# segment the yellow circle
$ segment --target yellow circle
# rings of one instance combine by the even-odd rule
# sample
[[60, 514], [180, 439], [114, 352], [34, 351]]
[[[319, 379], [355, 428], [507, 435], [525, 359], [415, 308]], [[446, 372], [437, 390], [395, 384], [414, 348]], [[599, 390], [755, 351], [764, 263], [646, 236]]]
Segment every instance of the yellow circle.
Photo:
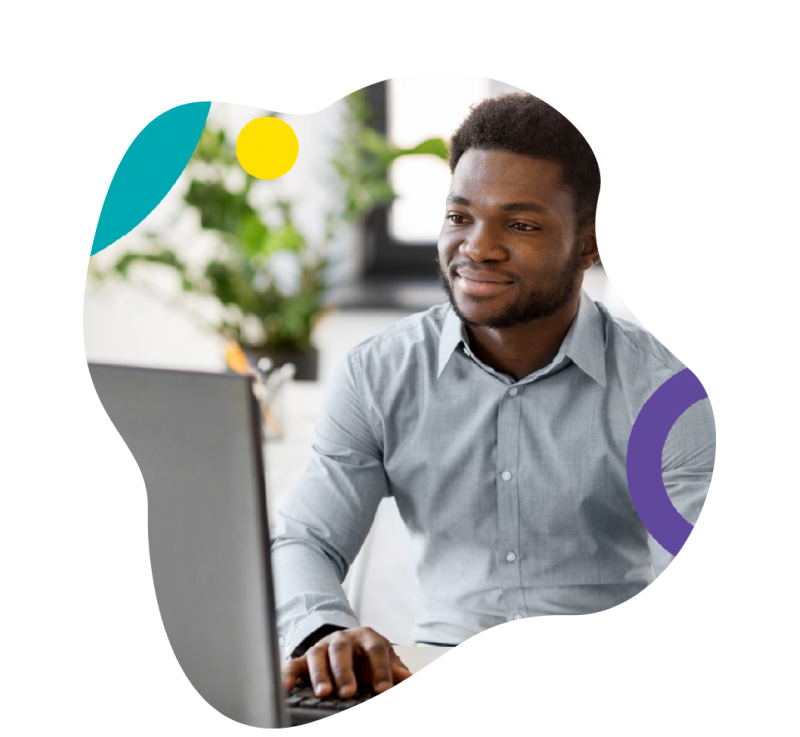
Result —
[[294, 130], [282, 119], [271, 117], [261, 117], [253, 120], [243, 127], [236, 140], [236, 155], [243, 168], [250, 174], [261, 179], [275, 179], [287, 173], [293, 166], [298, 156], [299, 144]]

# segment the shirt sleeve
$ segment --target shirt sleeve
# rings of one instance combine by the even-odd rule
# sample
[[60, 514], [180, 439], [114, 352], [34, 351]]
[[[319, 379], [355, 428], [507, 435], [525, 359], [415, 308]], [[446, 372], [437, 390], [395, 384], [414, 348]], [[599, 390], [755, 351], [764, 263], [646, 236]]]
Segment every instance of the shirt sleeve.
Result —
[[389, 491], [384, 467], [382, 446], [364, 410], [364, 384], [357, 353], [350, 353], [336, 372], [327, 389], [318, 420], [311, 458], [278, 514], [271, 547], [275, 586], [278, 633], [284, 655], [290, 653], [308, 636], [325, 624], [346, 628], [360, 625], [343, 591], [342, 582], [368, 534], [380, 501]]
[[[715, 427], [710, 401], [706, 398], [689, 407], [674, 424], [666, 440], [662, 455], [662, 476], [666, 490], [674, 507], [692, 525], [696, 525], [707, 494], [713, 470], [715, 455]], [[674, 557], [651, 537], [649, 541], [656, 575], [660, 574]]]

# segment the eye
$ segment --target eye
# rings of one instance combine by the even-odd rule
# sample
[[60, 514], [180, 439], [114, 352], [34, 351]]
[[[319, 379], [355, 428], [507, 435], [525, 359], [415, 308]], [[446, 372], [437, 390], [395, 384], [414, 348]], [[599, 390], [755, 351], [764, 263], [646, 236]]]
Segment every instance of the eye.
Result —
[[530, 232], [542, 230], [540, 226], [533, 225], [526, 223], [520, 222], [516, 222], [511, 225], [511, 227], [521, 232]]
[[453, 224], [457, 225], [464, 224], [465, 220], [463, 215], [455, 214], [448, 214], [447, 219]]

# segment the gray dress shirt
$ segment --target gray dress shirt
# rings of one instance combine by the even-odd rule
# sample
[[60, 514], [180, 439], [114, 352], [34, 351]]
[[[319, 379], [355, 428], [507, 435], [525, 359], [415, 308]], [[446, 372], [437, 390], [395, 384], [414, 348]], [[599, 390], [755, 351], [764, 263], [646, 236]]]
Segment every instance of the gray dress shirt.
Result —
[[[393, 495], [412, 539], [421, 594], [413, 636], [416, 640], [456, 644], [487, 628], [516, 618], [553, 614], [580, 614], [603, 610], [629, 599], [655, 579], [650, 537], [633, 507], [626, 481], [626, 450], [633, 423], [641, 407], [656, 389], [684, 366], [645, 330], [613, 317], [583, 292], [577, 315], [552, 363], [519, 381], [497, 372], [472, 355], [464, 327], [447, 304], [407, 318], [351, 350], [331, 382], [319, 416], [312, 456], [279, 514], [272, 545], [280, 639], [287, 654], [321, 625], [359, 626], [340, 585], [366, 537], [382, 497]], [[714, 419], [707, 398], [685, 412], [670, 432], [661, 458], [664, 482], [674, 506], [693, 525], [697, 519], [711, 478], [715, 449]]]

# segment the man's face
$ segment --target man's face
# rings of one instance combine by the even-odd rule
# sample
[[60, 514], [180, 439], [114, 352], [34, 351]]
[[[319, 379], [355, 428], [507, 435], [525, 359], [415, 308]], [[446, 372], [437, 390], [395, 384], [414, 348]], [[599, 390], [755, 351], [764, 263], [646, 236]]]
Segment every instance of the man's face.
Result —
[[568, 304], [580, 289], [582, 271], [592, 265], [597, 258], [592, 229], [589, 236], [577, 230], [573, 195], [562, 183], [561, 164], [503, 151], [470, 149], [460, 159], [455, 169], [447, 202], [445, 218], [438, 242], [440, 279], [454, 309], [464, 323], [473, 327], [506, 328], [550, 316]]

